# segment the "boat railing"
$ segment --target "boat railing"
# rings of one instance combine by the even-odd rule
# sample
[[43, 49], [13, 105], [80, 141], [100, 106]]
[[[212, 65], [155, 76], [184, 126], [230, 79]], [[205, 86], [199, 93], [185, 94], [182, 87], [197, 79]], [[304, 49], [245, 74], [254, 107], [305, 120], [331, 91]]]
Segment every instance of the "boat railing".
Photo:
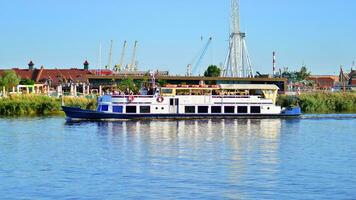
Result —
[[[213, 98], [249, 98], [254, 97], [261, 98], [261, 96], [259, 95], [209, 95]], [[153, 98], [156, 96], [152, 95], [111, 95], [112, 98], [130, 98], [128, 97], [133, 96], [135, 98]], [[207, 95], [174, 95], [177, 96], [209, 96]]]
[[111, 95], [112, 98], [127, 98], [131, 96], [133, 96], [135, 98], [152, 98], [155, 96], [153, 95]]
[[261, 98], [261, 96], [259, 95], [212, 95], [212, 98], [249, 98], [254, 97]]

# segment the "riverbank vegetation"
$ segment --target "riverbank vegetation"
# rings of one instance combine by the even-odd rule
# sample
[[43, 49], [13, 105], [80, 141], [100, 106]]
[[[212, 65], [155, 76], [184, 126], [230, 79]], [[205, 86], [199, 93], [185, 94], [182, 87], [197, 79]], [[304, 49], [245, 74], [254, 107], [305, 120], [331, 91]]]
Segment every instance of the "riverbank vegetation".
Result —
[[[56, 98], [46, 96], [34, 95], [12, 95], [12, 96], [0, 98], [0, 116], [36, 116], [56, 114], [64, 114], [61, 110], [62, 101], [67, 106], [73, 106], [85, 109], [90, 109], [94, 110], [97, 106], [96, 102], [96, 98], [72, 97]], [[319, 92], [314, 93], [308, 93], [302, 94], [296, 97], [291, 96], [281, 95], [278, 97], [277, 104], [283, 107], [299, 105], [304, 113], [356, 113], [356, 93], [341, 93]]]
[[293, 97], [293, 96], [280, 95], [277, 100], [277, 104], [283, 107], [299, 105], [304, 113], [356, 113], [356, 93], [344, 93], [318, 92], [313, 93], [304, 93], [298, 96]]
[[71, 106], [80, 107], [84, 109], [96, 109], [96, 98], [73, 97], [55, 98], [46, 96], [34, 95], [12, 95], [14, 96], [5, 97], [0, 99], [0, 116], [25, 116], [42, 115], [61, 114], [62, 112], [61, 110], [62, 100], [65, 106]]

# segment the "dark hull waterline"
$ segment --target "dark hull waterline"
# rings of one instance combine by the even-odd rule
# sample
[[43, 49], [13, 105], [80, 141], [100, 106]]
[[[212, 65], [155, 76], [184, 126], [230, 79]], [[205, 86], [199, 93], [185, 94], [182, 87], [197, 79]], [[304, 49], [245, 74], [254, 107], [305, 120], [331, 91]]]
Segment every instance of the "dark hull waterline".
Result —
[[165, 114], [134, 114], [112, 113], [108, 113], [89, 110], [84, 110], [79, 108], [62, 106], [62, 108], [66, 115], [68, 120], [116, 120], [139, 119], [203, 119], [207, 118], [232, 119], [246, 118], [250, 119], [271, 118], [294, 118], [302, 116], [300, 113], [292, 114], [235, 114], [237, 113], [231, 114], [179, 114], [175, 113]]

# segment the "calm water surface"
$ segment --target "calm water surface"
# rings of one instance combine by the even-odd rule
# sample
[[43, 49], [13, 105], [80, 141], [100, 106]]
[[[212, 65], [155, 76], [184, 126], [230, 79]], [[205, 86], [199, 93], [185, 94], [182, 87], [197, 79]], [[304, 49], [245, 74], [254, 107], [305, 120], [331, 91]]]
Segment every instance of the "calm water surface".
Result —
[[326, 116], [309, 116], [304, 119], [283, 120], [277, 119], [247, 120], [210, 120], [95, 122], [67, 123], [62, 117], [25, 119], [0, 119], [0, 199], [181, 199], [356, 199], [356, 116], [352, 115], [345, 117], [325, 115]]

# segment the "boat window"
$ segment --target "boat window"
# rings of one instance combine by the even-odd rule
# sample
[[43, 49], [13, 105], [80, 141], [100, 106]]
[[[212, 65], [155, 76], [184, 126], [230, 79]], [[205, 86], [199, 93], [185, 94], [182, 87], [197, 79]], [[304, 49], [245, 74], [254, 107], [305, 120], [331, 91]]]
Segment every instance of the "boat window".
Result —
[[140, 113], [150, 113], [150, 106], [140, 106]]
[[260, 106], [251, 106], [250, 110], [251, 108], [251, 111], [249, 112], [254, 113], [261, 113], [261, 109]]
[[171, 89], [162, 89], [161, 92], [163, 94], [172, 94], [173, 92], [173, 90]]
[[233, 106], [225, 106], [224, 108], [224, 112], [227, 113], [235, 113], [235, 107]]
[[170, 100], [170, 106], [173, 106], [174, 104], [174, 99], [172, 97]]
[[108, 111], [109, 107], [108, 105], [101, 105], [101, 111]]
[[237, 112], [240, 113], [248, 113], [248, 107], [246, 106], [238, 106], [237, 108]]
[[221, 113], [221, 110], [222, 112], [221, 106], [211, 106], [211, 113]]
[[262, 90], [258, 89], [259, 90], [251, 90], [252, 95], [262, 95], [263, 94]]
[[114, 106], [112, 107], [113, 111], [113, 112], [118, 113], [123, 113], [123, 106]]
[[185, 106], [185, 113], [195, 113], [195, 106]]
[[219, 95], [220, 93], [221, 92], [217, 90], [213, 90], [212, 93], [212, 95]]
[[208, 113], [208, 106], [198, 106], [198, 113]]
[[136, 113], [137, 111], [137, 110], [136, 106], [126, 106], [126, 113]]
[[177, 89], [176, 92], [177, 95], [190, 95], [190, 90], [188, 89]]

